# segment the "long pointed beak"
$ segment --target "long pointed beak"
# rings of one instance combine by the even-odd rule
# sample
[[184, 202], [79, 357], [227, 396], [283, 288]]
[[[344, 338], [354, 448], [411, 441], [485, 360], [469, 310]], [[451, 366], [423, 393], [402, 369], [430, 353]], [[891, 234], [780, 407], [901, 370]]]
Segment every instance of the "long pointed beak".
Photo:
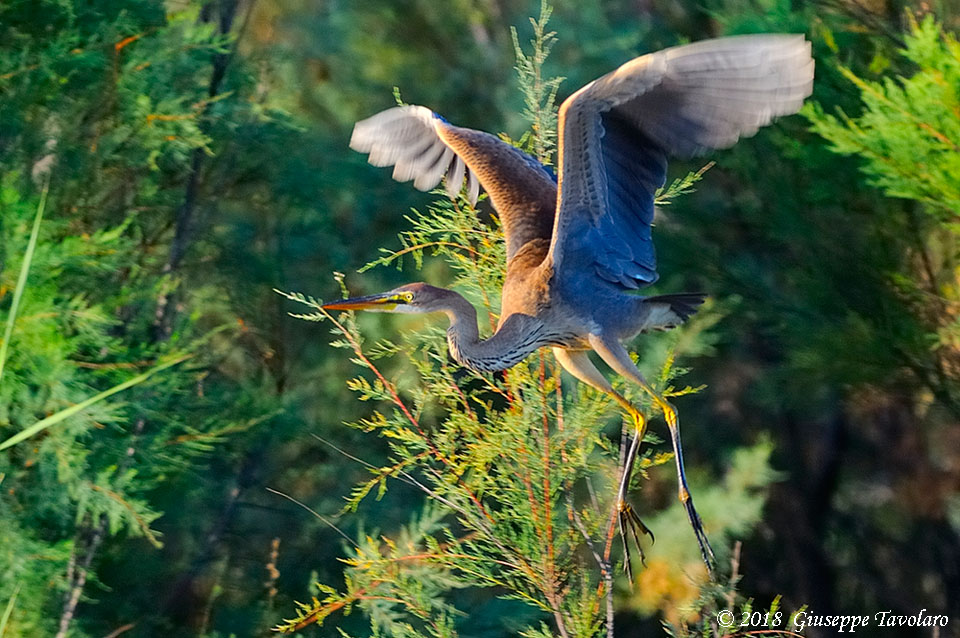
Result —
[[388, 311], [393, 309], [397, 305], [398, 301], [396, 295], [387, 293], [382, 293], [371, 295], [347, 299], [321, 305], [324, 310], [375, 310]]

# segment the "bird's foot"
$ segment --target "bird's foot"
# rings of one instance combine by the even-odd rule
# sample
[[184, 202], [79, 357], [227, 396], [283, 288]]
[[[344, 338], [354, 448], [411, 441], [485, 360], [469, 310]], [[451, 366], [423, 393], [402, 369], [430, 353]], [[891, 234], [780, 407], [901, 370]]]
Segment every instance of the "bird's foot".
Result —
[[619, 504], [618, 513], [619, 532], [624, 552], [624, 571], [632, 588], [633, 582], [630, 545], [627, 537], [628, 533], [636, 548], [642, 564], [645, 566], [645, 553], [640, 542], [640, 534], [645, 534], [650, 537], [651, 543], [655, 542], [654, 534], [643, 522], [629, 504], [621, 501]]
[[698, 543], [702, 559], [708, 571], [711, 580], [716, 580], [715, 568], [716, 560], [714, 552], [710, 544], [703, 527], [702, 521], [694, 506], [692, 498], [686, 489], [680, 488], [679, 498], [685, 509], [694, 532]]

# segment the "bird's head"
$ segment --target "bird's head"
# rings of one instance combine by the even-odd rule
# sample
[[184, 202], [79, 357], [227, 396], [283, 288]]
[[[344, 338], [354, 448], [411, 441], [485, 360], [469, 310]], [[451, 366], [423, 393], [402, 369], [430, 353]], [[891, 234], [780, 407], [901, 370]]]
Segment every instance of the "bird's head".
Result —
[[423, 283], [411, 283], [383, 293], [351, 298], [329, 303], [322, 306], [325, 310], [361, 310], [377, 312], [404, 313], [414, 313], [414, 314], [445, 311], [449, 308], [451, 297], [457, 293]]

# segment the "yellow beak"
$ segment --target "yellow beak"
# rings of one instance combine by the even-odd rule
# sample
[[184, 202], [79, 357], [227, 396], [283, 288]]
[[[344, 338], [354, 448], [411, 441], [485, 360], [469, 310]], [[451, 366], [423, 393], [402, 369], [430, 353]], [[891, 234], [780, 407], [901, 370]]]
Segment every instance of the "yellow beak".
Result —
[[397, 295], [380, 293], [382, 294], [377, 294], [347, 299], [329, 303], [323, 304], [322, 308], [326, 310], [372, 310], [389, 311], [396, 307], [399, 300]]

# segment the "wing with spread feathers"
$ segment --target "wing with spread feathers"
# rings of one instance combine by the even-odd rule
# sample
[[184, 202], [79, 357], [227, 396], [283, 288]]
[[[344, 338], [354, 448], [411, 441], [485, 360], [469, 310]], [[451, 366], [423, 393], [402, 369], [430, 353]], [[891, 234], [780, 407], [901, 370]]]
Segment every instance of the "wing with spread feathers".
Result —
[[399, 181], [413, 181], [415, 187], [424, 191], [432, 190], [444, 180], [447, 193], [455, 198], [466, 180], [467, 198], [476, 204], [480, 186], [487, 191], [503, 225], [506, 237], [508, 260], [530, 239], [549, 239], [553, 230], [557, 188], [553, 173], [534, 158], [492, 135], [475, 130], [453, 126], [427, 108], [420, 106], [402, 106], [386, 110], [356, 124], [350, 143], [352, 149], [369, 154], [368, 162], [376, 166], [394, 166], [393, 177]]
[[636, 58], [579, 90], [562, 104], [560, 111], [560, 198], [550, 252], [559, 277], [587, 272], [626, 289], [637, 289], [657, 280], [655, 253], [651, 236], [655, 191], [664, 184], [668, 156], [687, 157], [733, 145], [739, 138], [750, 136], [779, 116], [795, 113], [812, 90], [813, 66], [809, 43], [800, 35], [759, 35], [722, 38], [673, 48]]

